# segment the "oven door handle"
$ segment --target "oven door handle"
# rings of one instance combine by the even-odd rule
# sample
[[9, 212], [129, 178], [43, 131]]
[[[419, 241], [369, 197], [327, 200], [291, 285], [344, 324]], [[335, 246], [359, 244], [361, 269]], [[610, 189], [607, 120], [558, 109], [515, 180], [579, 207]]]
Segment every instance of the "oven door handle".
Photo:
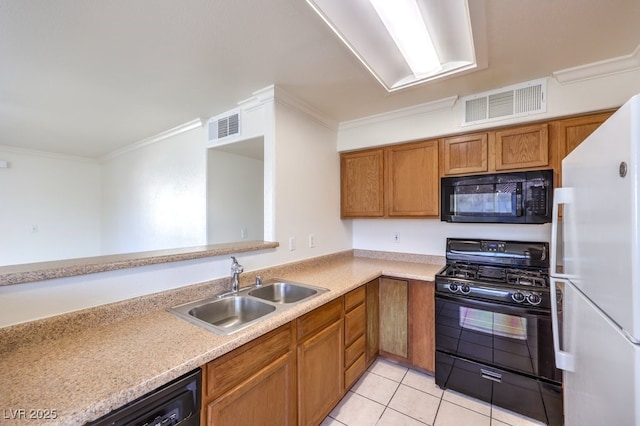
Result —
[[550, 281], [550, 291], [552, 315], [552, 326], [553, 342], [556, 367], [559, 369], [572, 372], [574, 371], [574, 356], [569, 352], [565, 351], [560, 348], [559, 323], [557, 295], [558, 287], [557, 285], [560, 280], [551, 276]]

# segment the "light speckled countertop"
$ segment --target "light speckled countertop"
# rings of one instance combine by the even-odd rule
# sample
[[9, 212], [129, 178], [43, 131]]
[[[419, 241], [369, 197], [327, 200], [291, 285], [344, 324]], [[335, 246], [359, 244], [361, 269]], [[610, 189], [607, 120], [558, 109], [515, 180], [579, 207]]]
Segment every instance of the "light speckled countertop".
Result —
[[230, 336], [220, 336], [192, 324], [162, 309], [150, 309], [114, 322], [77, 330], [57, 338], [42, 338], [10, 345], [12, 349], [3, 351], [0, 363], [0, 423], [15, 424], [21, 422], [34, 424], [33, 420], [25, 419], [17, 420], [11, 419], [11, 410], [47, 410], [56, 410], [56, 419], [48, 420], [47, 424], [79, 425], [98, 418], [183, 374], [216, 358], [269, 331], [345, 293], [382, 275], [411, 279], [433, 281], [435, 275], [442, 267], [442, 263], [421, 263], [375, 258], [353, 257], [349, 254], [330, 258], [326, 260], [302, 262], [289, 269], [276, 268], [265, 271], [265, 279], [271, 278], [268, 272], [276, 272], [280, 278], [327, 288], [331, 290]]

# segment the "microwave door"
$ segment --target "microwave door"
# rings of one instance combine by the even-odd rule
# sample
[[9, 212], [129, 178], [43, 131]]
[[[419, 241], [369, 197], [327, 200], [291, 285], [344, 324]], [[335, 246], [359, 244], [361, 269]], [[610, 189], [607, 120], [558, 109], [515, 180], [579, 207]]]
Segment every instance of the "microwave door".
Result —
[[506, 185], [502, 184], [464, 185], [456, 186], [451, 196], [451, 211], [454, 215], [485, 216], [489, 217], [512, 216], [519, 217], [524, 214], [522, 206], [522, 183], [519, 182]]

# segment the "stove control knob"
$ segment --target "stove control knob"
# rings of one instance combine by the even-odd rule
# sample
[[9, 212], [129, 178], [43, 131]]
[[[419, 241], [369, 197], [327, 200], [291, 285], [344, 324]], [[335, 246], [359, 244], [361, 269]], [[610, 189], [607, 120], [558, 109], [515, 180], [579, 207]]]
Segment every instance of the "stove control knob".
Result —
[[454, 282], [450, 282], [452, 283], [449, 283], [449, 290], [453, 293], [455, 293], [458, 289], [458, 284]]
[[538, 305], [541, 303], [542, 299], [540, 295], [536, 293], [532, 293], [527, 295], [527, 300], [530, 304], [534, 305]]
[[515, 302], [522, 303], [526, 298], [524, 294], [519, 291], [516, 291], [516, 292], [512, 294], [512, 298]]
[[469, 294], [470, 290], [470, 286], [467, 284], [463, 284], [460, 289], [460, 291], [464, 294]]

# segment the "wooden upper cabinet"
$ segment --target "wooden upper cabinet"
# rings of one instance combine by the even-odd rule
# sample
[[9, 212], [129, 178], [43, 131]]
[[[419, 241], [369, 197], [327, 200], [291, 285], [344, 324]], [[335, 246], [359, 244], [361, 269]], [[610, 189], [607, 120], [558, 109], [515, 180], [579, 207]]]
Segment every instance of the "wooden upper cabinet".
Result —
[[560, 160], [564, 158], [583, 141], [608, 118], [612, 115], [613, 111], [606, 112], [551, 122], [552, 140], [558, 150], [558, 156]]
[[384, 217], [384, 153], [383, 149], [375, 149], [341, 154], [341, 217]]
[[501, 171], [525, 168], [541, 168], [549, 165], [548, 125], [545, 123], [535, 125], [519, 127], [495, 131], [495, 170]]
[[480, 173], [488, 171], [488, 137], [486, 133], [474, 134], [442, 139], [442, 166], [444, 175], [450, 175]]
[[385, 197], [387, 201], [387, 216], [412, 217], [439, 216], [439, 179], [438, 156], [438, 140], [432, 140], [423, 142], [398, 145], [386, 148], [385, 162], [386, 166]]
[[550, 138], [552, 147], [554, 150], [554, 160], [553, 167], [556, 172], [555, 179], [555, 186], [560, 187], [562, 182], [561, 169], [561, 161], [613, 114], [614, 110], [605, 112], [554, 121], [550, 125]]

